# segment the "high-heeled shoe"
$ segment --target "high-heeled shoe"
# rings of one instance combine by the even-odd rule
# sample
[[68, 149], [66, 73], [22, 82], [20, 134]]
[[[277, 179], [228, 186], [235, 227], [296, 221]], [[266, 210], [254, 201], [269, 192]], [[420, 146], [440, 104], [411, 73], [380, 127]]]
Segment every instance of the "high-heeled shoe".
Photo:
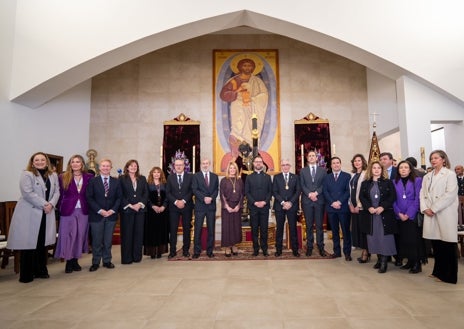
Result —
[[231, 255], [231, 250], [226, 250], [225, 253], [226, 258], [227, 257], [231, 257], [232, 253]]
[[238, 250], [233, 251], [235, 250], [234, 249], [232, 246], [231, 251], [232, 255], [237, 256], [238, 254]]
[[361, 263], [366, 263], [370, 261], [370, 255], [367, 251], [363, 251], [362, 256], [358, 258], [358, 262]]

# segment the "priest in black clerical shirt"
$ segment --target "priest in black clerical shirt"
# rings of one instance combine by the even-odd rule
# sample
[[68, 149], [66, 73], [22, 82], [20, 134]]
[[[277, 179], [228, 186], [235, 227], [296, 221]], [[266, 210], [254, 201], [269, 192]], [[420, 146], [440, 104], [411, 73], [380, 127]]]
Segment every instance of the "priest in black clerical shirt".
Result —
[[[250, 215], [250, 223], [252, 231], [253, 247], [254, 251], [252, 256], [258, 256], [260, 247], [261, 247], [264, 256], [268, 256], [268, 226], [270, 203], [272, 196], [272, 181], [270, 176], [264, 172], [264, 164], [263, 160], [260, 156], [256, 156], [253, 161], [253, 165], [254, 171], [247, 178], [245, 184], [245, 192]], [[260, 235], [260, 241], [258, 242], [259, 233]]]

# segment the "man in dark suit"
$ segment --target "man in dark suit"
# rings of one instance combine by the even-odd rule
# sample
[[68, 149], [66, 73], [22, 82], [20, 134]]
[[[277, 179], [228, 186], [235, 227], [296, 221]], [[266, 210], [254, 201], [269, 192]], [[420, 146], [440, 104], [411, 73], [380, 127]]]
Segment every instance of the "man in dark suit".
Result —
[[103, 266], [110, 269], [114, 268], [111, 251], [113, 234], [116, 223], [122, 195], [120, 183], [118, 179], [110, 176], [112, 166], [112, 162], [108, 159], [102, 159], [99, 164], [100, 175], [95, 177], [90, 180], [86, 190], [86, 197], [89, 208], [89, 221], [92, 238], [92, 265], [89, 270], [92, 272], [98, 270], [101, 259], [103, 262]]
[[325, 256], [324, 244], [323, 227], [324, 202], [323, 189], [323, 181], [327, 173], [325, 169], [317, 165], [317, 156], [315, 151], [308, 151], [307, 159], [309, 166], [302, 169], [300, 175], [300, 184], [302, 192], [302, 205], [306, 223], [307, 248], [306, 255], [311, 257], [314, 243], [313, 227], [314, 221], [316, 224], [316, 240], [318, 247], [321, 256]]
[[394, 180], [396, 178], [397, 172], [397, 168], [393, 166], [393, 155], [389, 152], [382, 152], [379, 156], [380, 162], [384, 170], [388, 171], [388, 175], [390, 180]]
[[299, 207], [299, 200], [301, 192], [299, 180], [298, 176], [290, 172], [291, 165], [288, 159], [283, 159], [281, 162], [282, 173], [274, 176], [273, 183], [273, 189], [274, 203], [273, 208], [275, 212], [276, 224], [276, 249], [275, 256], [277, 257], [281, 256], [282, 252], [284, 225], [287, 216], [292, 251], [295, 257], [299, 257], [297, 231], [297, 211]]
[[206, 221], [208, 233], [207, 238], [207, 256], [210, 258], [214, 257], [213, 248], [214, 250], [215, 236], [215, 225], [216, 199], [218, 195], [219, 180], [217, 175], [209, 171], [211, 163], [209, 159], [206, 158], [201, 160], [201, 171], [197, 172], [193, 177], [192, 189], [195, 196], [195, 202], [194, 211], [195, 215], [194, 232], [194, 253], [193, 258], [199, 258], [201, 251], [201, 236], [204, 219], [206, 216]]
[[183, 257], [190, 257], [189, 248], [190, 250], [190, 231], [191, 225], [193, 204], [192, 195], [192, 179], [193, 175], [184, 172], [185, 164], [183, 159], [176, 159], [174, 163], [174, 171], [168, 176], [166, 188], [166, 194], [169, 204], [170, 230], [170, 252], [168, 257], [172, 258], [176, 256], [177, 235], [177, 231], [180, 218], [182, 218], [183, 238]]
[[[245, 193], [250, 214], [250, 222], [251, 226], [254, 252], [253, 251], [253, 256], [258, 256], [260, 246], [265, 257], [269, 256], [268, 251], [268, 226], [270, 203], [272, 196], [272, 181], [270, 176], [264, 172], [264, 163], [261, 156], [256, 156], [253, 161], [253, 165], [254, 171], [247, 178], [245, 182]], [[258, 243], [258, 236], [260, 240]]]
[[349, 211], [348, 200], [350, 196], [349, 183], [351, 177], [348, 173], [341, 171], [341, 158], [333, 156], [331, 160], [331, 165], [332, 173], [327, 175], [324, 180], [323, 187], [323, 191], [326, 204], [326, 210], [332, 231], [334, 257], [341, 257], [341, 253], [339, 228], [341, 225], [343, 236], [343, 251], [346, 261], [352, 261], [351, 252], [352, 245], [351, 240], [350, 221], [351, 217]]

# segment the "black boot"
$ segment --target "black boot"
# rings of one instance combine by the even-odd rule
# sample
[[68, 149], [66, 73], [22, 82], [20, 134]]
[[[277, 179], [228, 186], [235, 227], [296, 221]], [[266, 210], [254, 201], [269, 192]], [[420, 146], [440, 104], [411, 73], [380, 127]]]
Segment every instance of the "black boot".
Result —
[[75, 271], [81, 271], [82, 269], [80, 265], [78, 263], [78, 259], [76, 258], [74, 258], [70, 261], [72, 261], [72, 269]]
[[65, 273], [72, 273], [73, 271], [73, 265], [72, 260], [67, 260], [66, 262], [65, 269]]
[[381, 265], [381, 255], [377, 255], [377, 261], [375, 265], [372, 267], [375, 269], [379, 269]]
[[422, 272], [421, 265], [421, 263], [419, 262], [418, 262], [414, 263], [414, 264], [409, 271], [409, 273], [416, 274]]
[[380, 269], [379, 267], [378, 273], [385, 273], [387, 270], [387, 266], [388, 262], [387, 260], [387, 256], [381, 256], [380, 265]]

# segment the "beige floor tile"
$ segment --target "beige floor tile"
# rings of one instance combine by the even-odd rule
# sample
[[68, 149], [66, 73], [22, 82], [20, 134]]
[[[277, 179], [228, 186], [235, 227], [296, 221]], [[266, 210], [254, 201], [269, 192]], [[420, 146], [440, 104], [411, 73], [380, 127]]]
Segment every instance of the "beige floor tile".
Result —
[[[215, 261], [167, 261], [166, 257], [154, 260], [145, 257], [141, 263], [124, 266], [120, 264], [119, 248], [114, 249], [115, 270], [102, 268], [90, 274], [91, 255], [85, 255], [80, 262], [84, 271], [64, 274], [64, 262], [52, 261], [49, 265], [50, 279], [24, 284], [18, 282], [18, 276], [12, 272], [12, 264], [0, 271], [0, 328], [47, 328], [93, 329], [116, 328], [146, 329], [151, 328], [192, 328], [213, 329], [234, 328], [299, 329], [324, 328], [370, 329], [413, 328], [461, 328], [464, 321], [463, 303], [464, 285], [463, 259], [459, 260], [458, 284], [454, 285], [436, 282], [427, 276], [433, 268], [433, 258], [420, 274], [412, 275], [390, 264], [386, 274], [378, 274], [372, 267], [375, 261], [365, 264], [346, 262], [343, 258], [323, 260], [285, 260], [273, 261], [271, 256], [268, 260], [227, 262]], [[354, 260], [361, 251], [353, 251]]]

